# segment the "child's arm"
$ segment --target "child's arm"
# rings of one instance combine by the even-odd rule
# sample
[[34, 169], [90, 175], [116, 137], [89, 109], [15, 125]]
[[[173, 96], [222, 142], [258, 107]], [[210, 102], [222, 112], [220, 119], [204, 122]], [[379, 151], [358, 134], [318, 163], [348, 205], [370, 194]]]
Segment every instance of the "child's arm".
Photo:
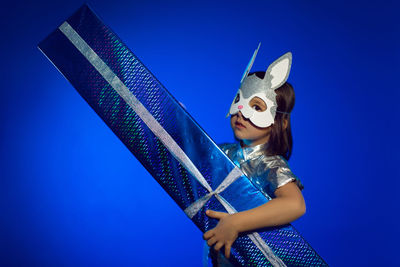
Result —
[[216, 227], [206, 232], [203, 237], [207, 242], [209, 246], [215, 245], [214, 248], [217, 252], [225, 245], [225, 256], [229, 259], [231, 246], [241, 232], [250, 231], [265, 227], [277, 226], [289, 223], [301, 217], [305, 212], [305, 203], [301, 192], [298, 187], [293, 181], [275, 190], [275, 198], [260, 206], [249, 210], [232, 214], [208, 210], [206, 213], [209, 217], [219, 219], [219, 222]]

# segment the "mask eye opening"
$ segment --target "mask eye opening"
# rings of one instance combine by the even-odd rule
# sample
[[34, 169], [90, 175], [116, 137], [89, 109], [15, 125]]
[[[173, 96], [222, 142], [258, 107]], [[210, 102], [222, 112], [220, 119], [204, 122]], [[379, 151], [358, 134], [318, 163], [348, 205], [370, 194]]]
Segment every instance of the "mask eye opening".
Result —
[[258, 97], [255, 97], [249, 101], [249, 106], [253, 109], [258, 112], [262, 112], [266, 110], [267, 110], [267, 106], [264, 100], [263, 100]]
[[238, 103], [240, 100], [240, 94], [238, 93], [235, 98], [234, 103]]

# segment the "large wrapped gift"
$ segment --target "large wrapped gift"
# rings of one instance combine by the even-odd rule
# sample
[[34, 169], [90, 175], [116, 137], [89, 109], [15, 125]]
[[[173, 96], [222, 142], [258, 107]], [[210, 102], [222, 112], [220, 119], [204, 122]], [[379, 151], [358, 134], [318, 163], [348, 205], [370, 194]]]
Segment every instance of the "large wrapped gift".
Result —
[[[204, 214], [207, 209], [235, 213], [262, 205], [268, 201], [230, 160], [154, 76], [124, 44], [85, 4], [39, 44], [39, 48], [53, 63], [58, 69], [158, 182], [203, 233], [215, 227], [218, 221], [211, 219]], [[257, 232], [243, 234], [233, 243], [231, 262], [236, 265], [253, 266], [322, 266], [326, 264], [290, 224], [279, 227], [263, 229]]]

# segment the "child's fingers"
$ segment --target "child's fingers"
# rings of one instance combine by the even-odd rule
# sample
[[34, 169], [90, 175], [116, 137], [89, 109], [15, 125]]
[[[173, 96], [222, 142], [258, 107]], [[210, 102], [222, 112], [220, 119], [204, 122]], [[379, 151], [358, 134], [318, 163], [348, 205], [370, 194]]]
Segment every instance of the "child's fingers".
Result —
[[207, 210], [206, 213], [206, 215], [212, 218], [219, 219], [220, 219], [228, 215], [228, 213], [220, 212], [211, 210]]
[[228, 258], [230, 257], [231, 244], [230, 243], [226, 243], [228, 244], [225, 244], [225, 257]]
[[222, 247], [224, 244], [221, 242], [219, 242], [214, 246], [214, 250], [218, 252]]
[[210, 246], [214, 245], [217, 241], [218, 240], [214, 237], [210, 238], [207, 242], [208, 246]]
[[207, 231], [205, 234], [204, 232], [203, 239], [206, 240], [207, 240], [211, 238], [214, 234], [215, 233], [211, 230]]

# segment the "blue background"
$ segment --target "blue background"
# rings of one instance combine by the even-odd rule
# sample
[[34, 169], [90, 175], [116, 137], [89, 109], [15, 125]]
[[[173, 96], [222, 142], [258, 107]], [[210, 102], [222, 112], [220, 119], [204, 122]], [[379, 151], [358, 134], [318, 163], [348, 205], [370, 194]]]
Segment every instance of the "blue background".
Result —
[[[265, 70], [266, 66], [285, 52], [293, 51], [293, 64], [289, 80], [296, 90], [296, 106], [292, 115], [294, 142], [293, 156], [289, 162], [294, 172], [305, 185], [304, 195], [308, 213], [293, 224], [331, 266], [382, 266], [399, 264], [398, 251], [399, 229], [397, 225], [399, 176], [398, 161], [399, 137], [398, 125], [399, 119], [399, 38], [398, 5], [393, 1], [278, 1], [125, 1], [104, 1], [88, 1], [93, 10], [108, 24], [178, 100], [184, 103], [190, 113], [217, 143], [234, 141], [226, 115], [243, 71], [259, 41], [263, 44], [252, 70]], [[0, 265], [51, 266], [129, 265], [134, 266], [201, 266], [203, 240], [200, 232], [38, 49], [36, 45], [76, 10], [83, 2], [72, 1], [16, 1], [2, 6], [0, 13], [1, 30], [0, 149]]]

